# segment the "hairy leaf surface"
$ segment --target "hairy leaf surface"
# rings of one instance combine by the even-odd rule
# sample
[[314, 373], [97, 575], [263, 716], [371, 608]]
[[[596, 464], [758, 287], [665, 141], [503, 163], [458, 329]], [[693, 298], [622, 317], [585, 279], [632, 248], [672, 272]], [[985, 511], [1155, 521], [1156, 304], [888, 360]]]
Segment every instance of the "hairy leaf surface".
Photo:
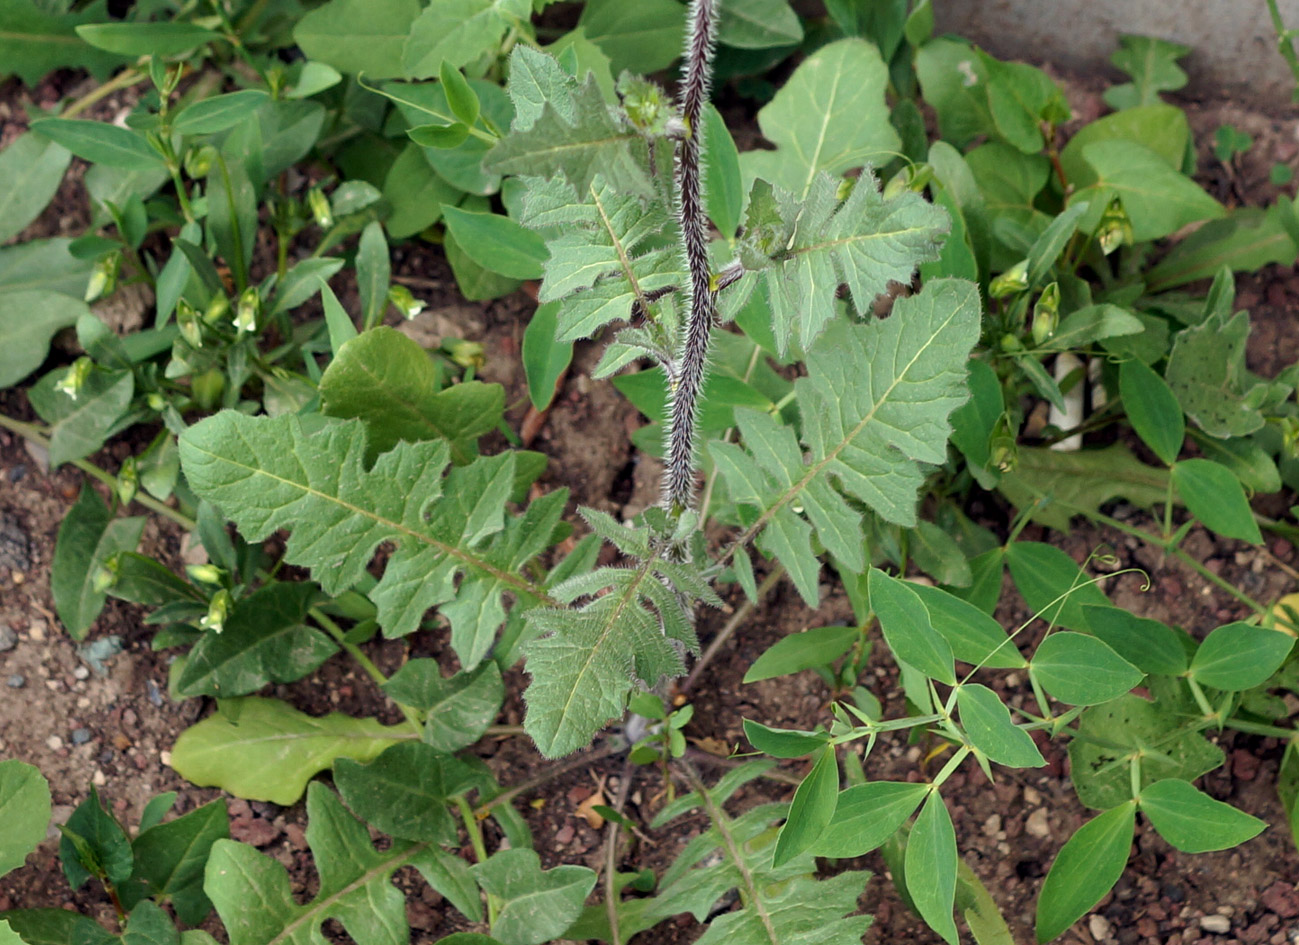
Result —
[[452, 626], [452, 642], [465, 668], [473, 667], [485, 656], [505, 615], [505, 591], [533, 604], [544, 595], [537, 586], [517, 573], [522, 566], [549, 545], [567, 495], [561, 490], [535, 501], [523, 516], [506, 518], [505, 507], [515, 482], [515, 457], [511, 454], [482, 458], [444, 474], [451, 453], [445, 440], [398, 444], [366, 468], [367, 433], [361, 420], [305, 419], [290, 415], [254, 418], [226, 411], [189, 428], [180, 441], [182, 464], [195, 492], [222, 508], [249, 541], [259, 541], [281, 527], [291, 530], [285, 559], [311, 568], [327, 593], [338, 594], [360, 580], [379, 543], [392, 542], [397, 546], [371, 596], [378, 609], [378, 621], [390, 638], [414, 631], [428, 608], [441, 604]]
[[919, 463], [943, 463], [949, 431], [948, 416], [965, 398], [965, 362], [979, 332], [980, 310], [976, 287], [958, 280], [938, 280], [913, 297], [898, 300], [890, 318], [859, 324], [837, 321], [808, 354], [808, 377], [799, 379], [794, 388], [804, 423], [801, 446], [790, 430], [763, 413], [737, 408], [736, 417], [745, 441], [744, 448], [714, 440], [708, 447], [735, 502], [758, 511], [745, 535], [756, 536], [763, 551], [782, 560], [807, 602], [816, 604], [819, 563], [810, 542], [813, 530], [826, 549], [854, 570], [864, 570], [862, 519], [835, 488], [864, 503], [891, 523], [915, 525], [915, 495], [924, 478]]

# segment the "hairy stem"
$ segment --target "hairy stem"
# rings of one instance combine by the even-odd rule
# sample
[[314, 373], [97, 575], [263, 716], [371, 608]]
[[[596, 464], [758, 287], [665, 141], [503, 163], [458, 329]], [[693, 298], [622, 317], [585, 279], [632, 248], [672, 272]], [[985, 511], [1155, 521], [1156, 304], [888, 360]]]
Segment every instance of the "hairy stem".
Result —
[[710, 331], [715, 309], [716, 289], [712, 282], [709, 262], [706, 213], [703, 200], [702, 135], [702, 110], [708, 98], [716, 27], [716, 0], [691, 0], [688, 16], [688, 31], [684, 80], [681, 92], [682, 117], [685, 129], [676, 154], [677, 209], [684, 255], [689, 274], [686, 318], [680, 352], [678, 375], [670, 392], [671, 404], [667, 435], [667, 463], [662, 490], [663, 503], [674, 515], [693, 507], [695, 496], [695, 435], [698, 405], [706, 370]]

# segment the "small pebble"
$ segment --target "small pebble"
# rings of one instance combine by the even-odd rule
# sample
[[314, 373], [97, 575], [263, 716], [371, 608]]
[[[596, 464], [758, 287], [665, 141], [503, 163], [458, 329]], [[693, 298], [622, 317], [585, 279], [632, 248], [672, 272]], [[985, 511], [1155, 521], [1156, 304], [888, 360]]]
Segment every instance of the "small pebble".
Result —
[[1024, 825], [1025, 832], [1034, 837], [1044, 839], [1051, 835], [1046, 808], [1038, 808], [1029, 815]]
[[73, 730], [71, 734], [71, 740], [74, 745], [78, 745], [85, 744], [91, 740], [92, 734], [90, 729], [82, 727]]
[[103, 787], [107, 782], [106, 776], [102, 770], [96, 769], [91, 778], [91, 783], [97, 787]]
[[148, 679], [146, 682], [147, 695], [149, 700], [155, 707], [163, 707], [163, 699], [161, 691], [157, 683], [152, 679]]
[[1230, 919], [1222, 915], [1209, 915], [1202, 918], [1199, 923], [1201, 928], [1205, 931], [1215, 934], [1225, 934], [1229, 932], [1231, 927]]
[[0, 652], [4, 652], [12, 649], [16, 646], [17, 640], [17, 634], [6, 624], [0, 624]]
[[1092, 914], [1088, 920], [1089, 930], [1093, 938], [1098, 942], [1104, 941], [1110, 937], [1111, 933], [1111, 926], [1109, 921], [1103, 916], [1099, 914]]
[[56, 751], [62, 748], [64, 744], [62, 738], [56, 735], [51, 735], [46, 741], [46, 746], [52, 750]]
[[75, 667], [72, 673], [73, 677], [78, 680], [84, 680], [88, 678], [90, 674], [89, 670], [85, 665], [80, 665]]
[[26, 683], [25, 677], [21, 674], [14, 674], [7, 677], [6, 684], [9, 688], [16, 689], [20, 689], [24, 687]]

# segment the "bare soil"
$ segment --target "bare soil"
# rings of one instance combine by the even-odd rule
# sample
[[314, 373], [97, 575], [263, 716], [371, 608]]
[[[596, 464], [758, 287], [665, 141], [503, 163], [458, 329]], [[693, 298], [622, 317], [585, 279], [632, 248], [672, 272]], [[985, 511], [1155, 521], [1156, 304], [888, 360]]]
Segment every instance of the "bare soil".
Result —
[[[167, 696], [168, 654], [152, 652], [140, 609], [111, 601], [86, 642], [117, 639], [122, 649], [95, 668], [57, 623], [47, 583], [55, 535], [84, 478], [71, 466], [49, 471], [45, 458], [14, 436], [0, 431], [0, 755], [36, 764], [51, 782], [57, 823], [95, 786], [124, 823], [134, 824], [152, 794], [174, 789], [182, 813], [220, 794], [182, 781], [167, 765], [169, 749], [181, 731], [212, 709], [204, 699], [173, 704]], [[1268, 821], [1270, 829], [1238, 850], [1192, 857], [1176, 851], [1140, 825], [1133, 858], [1118, 886], [1062, 941], [1154, 945], [1299, 943], [1299, 860], [1274, 788], [1282, 746], [1275, 740], [1227, 732], [1216, 737], [1230, 763], [1204, 780], [1205, 791]], [[1062, 746], [1052, 745], [1041, 771], [997, 771], [992, 785], [971, 768], [955, 775], [944, 788], [963, 855], [996, 898], [1018, 942], [1033, 941], [1033, 905], [1043, 877], [1060, 844], [1089, 816], [1073, 796]], [[742, 719], [806, 729], [828, 720], [828, 690], [813, 673], [743, 685], [742, 672], [766, 648], [789, 632], [852, 619], [846, 598], [832, 587], [815, 613], [784, 583], [726, 643], [689, 691], [696, 715], [687, 730], [693, 763], [710, 779], [722, 773], [729, 750], [743, 746]], [[583, 344], [561, 392], [531, 445], [551, 458], [540, 489], [571, 489], [570, 519], [580, 504], [630, 516], [654, 498], [657, 463], [629, 446], [628, 434], [644, 421], [610, 384], [588, 379], [599, 349]], [[547, 866], [568, 862], [603, 868], [605, 834], [588, 826], [577, 807], [597, 791], [626, 798], [625, 809], [646, 838], [619, 849], [619, 869], [664, 868], [704, 823], [687, 817], [662, 831], [647, 826], [663, 802], [664, 786], [655, 768], [631, 768], [596, 745], [560, 775], [516, 798]], [[518, 430], [528, 411], [518, 349], [533, 303], [522, 293], [487, 304], [465, 303], [437, 249], [412, 243], [394, 250], [395, 275], [431, 304], [424, 314], [401, 328], [429, 347], [450, 336], [482, 341], [488, 354], [483, 378], [505, 384], [511, 426]], [[1151, 576], [1117, 576], [1105, 589], [1121, 606], [1204, 635], [1218, 624], [1247, 615], [1241, 604], [1199, 576], [1119, 533], [1082, 525], [1067, 536], [1031, 527], [1024, 537], [1056, 543], [1080, 562], [1101, 546]], [[1199, 143], [1205, 182], [1223, 202], [1265, 204], [1277, 193], [1267, 178], [1273, 162], [1296, 164], [1295, 113], [1288, 106], [1266, 115], [1222, 101], [1184, 101]], [[1267, 376], [1299, 358], [1299, 275], [1289, 266], [1241, 278], [1238, 305], [1253, 313], [1250, 368]], [[1185, 546], [1211, 569], [1259, 600], [1294, 592], [1299, 553], [1284, 539], [1254, 549], [1195, 529]], [[306, 846], [304, 809], [229, 798], [233, 833], [288, 866], [297, 891], [308, 896], [316, 883]], [[0, 908], [48, 906], [77, 908], [111, 923], [111, 908], [96, 886], [71, 891], [58, 868], [55, 829], [23, 868], [0, 880]], [[336, 710], [388, 718], [392, 709], [364, 676], [338, 656], [311, 679], [272, 692], [311, 714]], [[867, 943], [940, 942], [901, 902], [877, 854], [844, 865], [874, 871], [860, 905], [876, 916]], [[551, 769], [520, 735], [488, 739], [475, 748], [506, 785], [528, 782]], [[0, 142], [8, 142], [25, 123], [24, 103], [52, 104], [81, 80], [62, 73], [32, 90], [0, 86]], [[439, 897], [412, 876], [398, 875], [412, 890], [407, 912], [418, 941], [430, 941], [462, 927]], [[80, 233], [88, 218], [77, 168], [54, 204], [24, 237]], [[899, 740], [879, 745], [866, 769], [873, 779], [925, 779], [925, 746]], [[409, 655], [431, 655], [453, 665], [440, 636], [423, 631], [403, 641], [369, 644], [372, 659], [389, 671]], [[1208, 154], [1214, 129], [1229, 123], [1256, 136], [1254, 149], [1229, 170]], [[890, 714], [904, 711], [896, 668], [879, 645], [867, 680]], [[177, 567], [186, 553], [177, 527], [154, 518], [145, 530], [144, 550]], [[1101, 113], [1098, 80], [1063, 76], [1080, 119]], [[700, 931], [687, 915], [638, 937], [646, 945], [694, 941]], [[519, 725], [526, 676], [517, 668], [506, 675], [510, 693], [499, 723]], [[788, 798], [793, 788], [783, 781], [759, 781], [741, 791], [736, 803]], [[992, 683], [1012, 702], [1032, 698], [1021, 673], [995, 676]], [[1008, 581], [998, 615], [1010, 626], [1028, 615]], [[0, 409], [13, 418], [32, 418], [21, 391], [0, 392]], [[728, 612], [701, 613], [698, 632], [706, 646], [728, 619]], [[134, 444], [112, 443], [93, 460], [114, 471]], [[980, 516], [992, 528], [1007, 518], [995, 499], [983, 497]], [[1114, 515], [1147, 524], [1147, 512], [1119, 506]], [[101, 103], [95, 117], [111, 117], [121, 98]], [[799, 761], [782, 766], [789, 778], [803, 773]]]

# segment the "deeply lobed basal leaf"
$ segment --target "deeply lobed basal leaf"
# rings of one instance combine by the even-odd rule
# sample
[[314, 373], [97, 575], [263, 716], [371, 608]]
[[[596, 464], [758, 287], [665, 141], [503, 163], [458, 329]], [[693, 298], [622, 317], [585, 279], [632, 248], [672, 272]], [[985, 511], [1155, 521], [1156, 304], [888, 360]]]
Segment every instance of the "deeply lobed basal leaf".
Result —
[[924, 477], [920, 463], [939, 464], [945, 460], [950, 414], [966, 398], [965, 363], [980, 330], [980, 307], [977, 287], [961, 280], [935, 280], [916, 296], [897, 300], [890, 318], [860, 324], [838, 321], [830, 327], [808, 354], [808, 376], [795, 383], [796, 396], [803, 420], [801, 445], [792, 432], [765, 413], [737, 408], [736, 418], [745, 440], [744, 448], [716, 441], [708, 445], [735, 502], [757, 511], [746, 536], [757, 537], [761, 548], [784, 563], [805, 599], [815, 607], [819, 561], [810, 541], [814, 530], [820, 543], [848, 567], [860, 571], [865, 567], [861, 518], [834, 487], [860, 501], [886, 520], [906, 527], [916, 524], [915, 498]]
[[513, 454], [485, 457], [445, 473], [451, 455], [445, 441], [401, 443], [365, 467], [366, 429], [361, 421], [291, 416], [253, 418], [228, 410], [192, 426], [180, 440], [181, 461], [194, 492], [223, 509], [249, 541], [259, 541], [281, 527], [291, 531], [285, 560], [311, 568], [327, 593], [337, 594], [359, 581], [379, 544], [392, 541], [396, 548], [371, 596], [378, 608], [378, 622], [390, 638], [414, 631], [428, 608], [439, 605], [452, 624], [452, 642], [465, 668], [472, 668], [485, 656], [505, 615], [504, 592], [531, 606], [545, 596], [538, 586], [518, 574], [519, 568], [551, 544], [567, 494], [561, 489], [534, 502], [522, 517], [507, 517], [505, 507], [516, 483]]
[[885, 291], [890, 281], [909, 283], [919, 263], [934, 259], [951, 224], [945, 211], [910, 190], [885, 198], [873, 173], [863, 172], [844, 201], [839, 201], [840, 180], [821, 172], [811, 182], [806, 198], [802, 199], [764, 181], [754, 182], [739, 256], [748, 269], [761, 271], [768, 287], [775, 338], [782, 353], [795, 336], [806, 350], [835, 315], [834, 300], [839, 286], [846, 283], [859, 313], [868, 313], [876, 297]]

